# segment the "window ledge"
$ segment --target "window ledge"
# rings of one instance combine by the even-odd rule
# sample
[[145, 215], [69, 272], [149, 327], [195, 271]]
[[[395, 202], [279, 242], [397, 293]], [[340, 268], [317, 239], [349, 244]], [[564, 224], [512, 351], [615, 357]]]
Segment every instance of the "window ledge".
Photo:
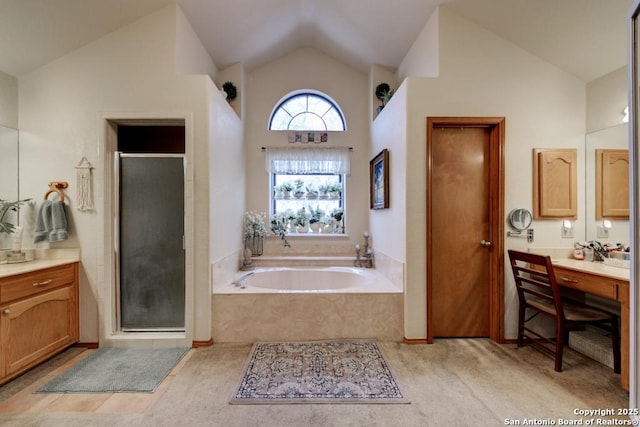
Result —
[[[307, 239], [311, 238], [330, 239], [343, 239], [348, 240], [349, 234], [322, 233], [287, 233], [285, 237], [288, 239], [294, 239], [300, 238]], [[271, 235], [266, 237], [269, 239], [280, 239], [280, 236], [275, 235]]]

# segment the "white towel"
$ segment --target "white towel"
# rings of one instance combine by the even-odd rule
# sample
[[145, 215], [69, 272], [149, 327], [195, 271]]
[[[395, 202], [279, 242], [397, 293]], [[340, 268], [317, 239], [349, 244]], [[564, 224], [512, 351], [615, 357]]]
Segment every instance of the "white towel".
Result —
[[66, 240], [68, 238], [66, 212], [64, 203], [58, 200], [52, 201], [45, 200], [40, 206], [36, 215], [36, 224], [34, 238], [34, 243], [45, 241], [53, 242]]

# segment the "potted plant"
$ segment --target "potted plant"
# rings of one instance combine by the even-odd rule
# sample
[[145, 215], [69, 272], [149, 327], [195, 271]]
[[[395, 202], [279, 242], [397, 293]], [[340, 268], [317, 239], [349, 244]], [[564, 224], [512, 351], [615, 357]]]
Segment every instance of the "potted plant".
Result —
[[237, 96], [237, 89], [235, 85], [230, 81], [226, 81], [222, 86], [223, 91], [226, 93], [226, 98], [227, 102], [231, 103]]
[[386, 105], [392, 97], [394, 95], [395, 91], [394, 89], [390, 89], [383, 94], [383, 101], [384, 105]]
[[252, 211], [244, 212], [244, 231], [243, 235], [244, 239], [245, 250], [250, 249], [252, 256], [260, 256], [263, 252], [263, 240], [267, 233], [265, 222], [266, 213], [259, 213]]
[[276, 186], [274, 189], [274, 198], [277, 199], [282, 199], [283, 197], [283, 190], [282, 186]]
[[287, 209], [283, 214], [287, 221], [288, 227], [290, 231], [294, 230], [295, 227], [296, 215], [292, 209]]
[[296, 179], [294, 182], [294, 186], [293, 195], [296, 198], [300, 198], [304, 195], [304, 191], [303, 189], [304, 185], [304, 181], [300, 179]]
[[331, 187], [332, 186], [325, 184], [323, 184], [319, 186], [319, 198], [322, 199], [326, 199], [328, 198], [328, 194]]
[[318, 197], [318, 192], [313, 185], [309, 185], [305, 187], [306, 189], [306, 198], [309, 199], [317, 199]]
[[320, 221], [322, 225], [322, 231], [323, 233], [327, 233], [329, 234], [333, 232], [333, 228], [335, 221], [336, 220], [329, 215], [326, 215], [322, 217]]
[[276, 214], [271, 218], [270, 225], [271, 231], [276, 235], [280, 237], [285, 247], [291, 247], [286, 237], [288, 220], [285, 214]]
[[295, 221], [296, 228], [298, 233], [306, 233], [308, 230], [308, 215], [304, 206], [298, 210], [296, 214]]
[[340, 233], [342, 233], [343, 226], [342, 225], [342, 221], [344, 213], [343, 209], [341, 208], [337, 208], [331, 211], [331, 217], [335, 220], [336, 228], [335, 232]]
[[324, 211], [317, 206], [316, 209], [310, 209], [309, 225], [312, 231], [317, 233], [320, 229], [321, 223], [320, 221], [324, 214]]
[[287, 182], [282, 183], [280, 187], [282, 191], [284, 200], [285, 199], [289, 199], [290, 197], [291, 192], [293, 189], [293, 187], [291, 183], [287, 181]]
[[329, 187], [329, 197], [332, 199], [338, 199], [342, 190], [342, 185], [340, 184], [334, 184]]
[[377, 108], [377, 112], [380, 113], [386, 104], [391, 98], [393, 96], [394, 92], [387, 83], [381, 83], [376, 87], [375, 94], [376, 98], [383, 103]]

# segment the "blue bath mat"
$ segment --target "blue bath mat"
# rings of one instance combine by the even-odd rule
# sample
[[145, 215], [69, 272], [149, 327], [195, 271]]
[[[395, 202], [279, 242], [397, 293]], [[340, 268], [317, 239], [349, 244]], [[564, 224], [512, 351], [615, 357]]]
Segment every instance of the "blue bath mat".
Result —
[[38, 389], [35, 393], [98, 393], [141, 392], [152, 393], [177, 364], [187, 352], [189, 348], [132, 349], [115, 348], [102, 348], [89, 355], [60, 375]]

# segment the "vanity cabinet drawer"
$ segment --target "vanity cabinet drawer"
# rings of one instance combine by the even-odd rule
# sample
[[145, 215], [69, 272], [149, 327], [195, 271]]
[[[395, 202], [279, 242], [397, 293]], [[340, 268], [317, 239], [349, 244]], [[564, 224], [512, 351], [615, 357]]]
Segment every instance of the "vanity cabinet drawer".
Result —
[[571, 270], [554, 267], [555, 274], [558, 285], [576, 289], [602, 297], [616, 300], [618, 296], [617, 293], [617, 285], [616, 281], [612, 279], [608, 279], [604, 277], [585, 274]]
[[0, 303], [5, 303], [40, 293], [55, 288], [73, 283], [75, 279], [75, 264], [68, 264], [29, 273], [14, 276], [3, 280], [0, 289]]

